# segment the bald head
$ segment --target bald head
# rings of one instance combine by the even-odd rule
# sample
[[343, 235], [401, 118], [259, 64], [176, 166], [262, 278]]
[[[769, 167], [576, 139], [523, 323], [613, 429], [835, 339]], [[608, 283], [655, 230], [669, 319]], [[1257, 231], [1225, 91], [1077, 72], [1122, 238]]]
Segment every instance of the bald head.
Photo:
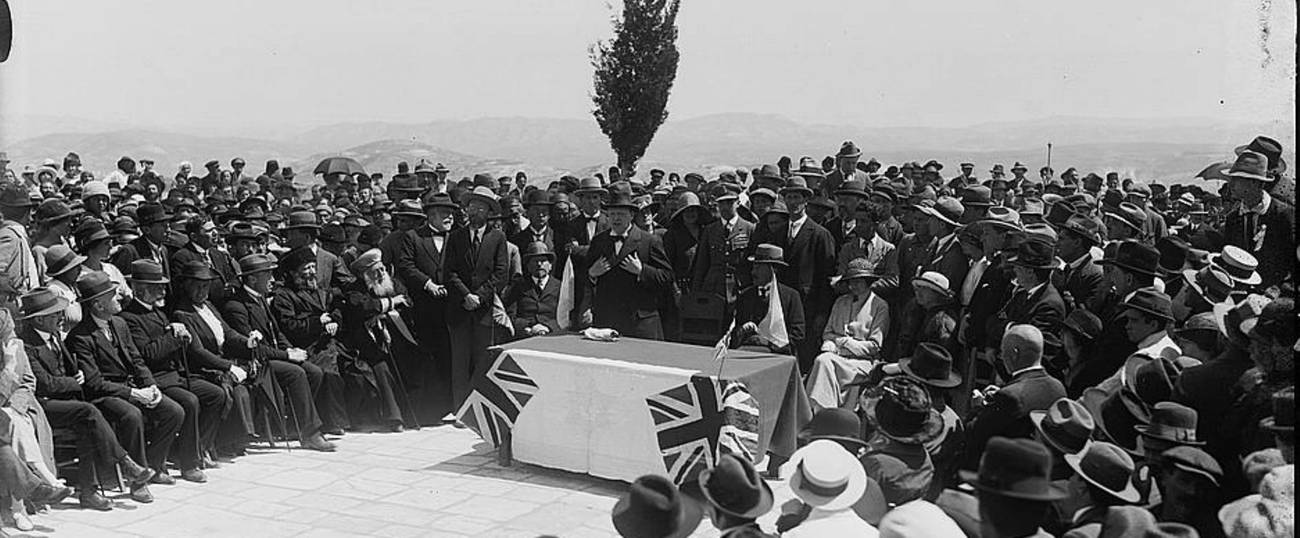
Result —
[[1001, 358], [1007, 370], [1013, 372], [1026, 368], [1040, 365], [1043, 351], [1043, 336], [1039, 329], [1031, 325], [1011, 325], [1002, 339], [1001, 348]]

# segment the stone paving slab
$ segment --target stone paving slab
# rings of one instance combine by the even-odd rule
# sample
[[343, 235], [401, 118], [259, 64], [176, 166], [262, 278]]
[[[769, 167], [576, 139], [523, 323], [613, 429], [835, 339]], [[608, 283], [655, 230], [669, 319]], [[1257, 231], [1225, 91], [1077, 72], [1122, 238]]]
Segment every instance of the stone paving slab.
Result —
[[[22, 534], [11, 528], [0, 529], [0, 537], [35, 537], [140, 538], [385, 536], [390, 538], [483, 536], [505, 538], [549, 535], [578, 538], [615, 536], [609, 513], [626, 487], [624, 483], [518, 463], [506, 468], [497, 464], [495, 452], [471, 431], [446, 426], [394, 434], [350, 434], [337, 441], [339, 451], [330, 454], [299, 450], [257, 448], [235, 462], [208, 472], [208, 484], [196, 484], [180, 481], [174, 486], [150, 486], [157, 501], [146, 506], [132, 502], [124, 493], [108, 492], [116, 507], [110, 512], [85, 511], [71, 499], [33, 518], [38, 530]], [[771, 482], [779, 504], [791, 498], [783, 482]], [[718, 533], [705, 519], [694, 536], [716, 537]], [[775, 519], [774, 514], [760, 521], [770, 530]]]

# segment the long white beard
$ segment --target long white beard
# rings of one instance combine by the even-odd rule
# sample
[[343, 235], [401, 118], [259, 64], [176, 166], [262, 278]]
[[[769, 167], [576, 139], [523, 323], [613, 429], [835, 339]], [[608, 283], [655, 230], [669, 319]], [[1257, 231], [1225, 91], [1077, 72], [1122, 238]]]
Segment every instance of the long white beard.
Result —
[[368, 276], [366, 278], [366, 285], [373, 296], [380, 298], [391, 297], [396, 295], [395, 285], [390, 275], [386, 274], [378, 281]]

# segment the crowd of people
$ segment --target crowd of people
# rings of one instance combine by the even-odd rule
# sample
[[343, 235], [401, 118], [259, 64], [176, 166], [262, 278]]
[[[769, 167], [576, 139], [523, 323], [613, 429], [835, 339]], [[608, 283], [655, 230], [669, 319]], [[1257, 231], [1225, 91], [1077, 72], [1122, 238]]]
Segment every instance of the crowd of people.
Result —
[[[1114, 173], [1042, 168], [1035, 179], [1021, 162], [980, 173], [968, 162], [947, 178], [939, 161], [883, 166], [847, 141], [834, 156], [722, 170], [713, 177], [651, 170], [645, 179], [618, 170], [539, 183], [525, 176], [476, 175], [452, 182], [441, 163], [399, 163], [395, 174], [330, 173], [309, 189], [297, 185], [293, 171], [270, 160], [261, 174], [246, 172], [244, 160], [206, 162], [201, 177], [185, 162], [168, 178], [149, 160], [124, 157], [102, 178], [83, 168], [76, 153], [17, 171], [0, 158], [0, 343], [0, 512], [9, 524], [31, 529], [31, 515], [74, 494], [85, 509], [111, 510], [99, 482], [116, 471], [136, 502], [150, 503], [152, 484], [207, 481], [203, 469], [231, 463], [251, 443], [297, 438], [304, 448], [329, 452], [347, 431], [392, 431], [446, 423], [469, 395], [472, 376], [490, 366], [490, 346], [517, 339], [597, 328], [632, 337], [726, 346], [794, 357], [815, 413], [794, 456], [762, 473], [743, 457], [722, 453], [715, 466], [684, 485], [654, 475], [638, 479], [613, 511], [614, 526], [625, 536], [687, 536], [706, 515], [727, 536], [1148, 536], [1290, 536], [1292, 532], [1296, 245], [1293, 199], [1274, 190], [1289, 178], [1279, 142], [1262, 136], [1239, 148], [1222, 186], [1146, 183]], [[785, 479], [798, 500], [776, 507], [766, 479]], [[72, 489], [58, 475], [68, 460], [76, 460]], [[779, 510], [776, 527], [764, 531], [755, 521]]]

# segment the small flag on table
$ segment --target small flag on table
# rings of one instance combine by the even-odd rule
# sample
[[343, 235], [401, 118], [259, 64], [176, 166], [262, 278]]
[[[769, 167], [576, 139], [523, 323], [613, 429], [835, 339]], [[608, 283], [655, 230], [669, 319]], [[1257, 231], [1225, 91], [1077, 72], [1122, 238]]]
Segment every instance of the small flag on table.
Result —
[[783, 309], [780, 303], [778, 285], [774, 280], [770, 285], [768, 296], [768, 308], [767, 313], [757, 326], [757, 334], [769, 342], [776, 348], [786, 347], [790, 343], [787, 331]]
[[732, 321], [717, 344], [715, 345], [713, 359], [715, 361], [719, 361], [725, 358], [726, 353], [730, 347], [730, 343], [731, 335], [735, 327], [735, 318], [733, 317]]
[[557, 306], [556, 316], [559, 327], [563, 330], [567, 330], [571, 328], [571, 314], [574, 307], [574, 295], [573, 262], [570, 256], [566, 256], [566, 263], [561, 278], [561, 286]]

